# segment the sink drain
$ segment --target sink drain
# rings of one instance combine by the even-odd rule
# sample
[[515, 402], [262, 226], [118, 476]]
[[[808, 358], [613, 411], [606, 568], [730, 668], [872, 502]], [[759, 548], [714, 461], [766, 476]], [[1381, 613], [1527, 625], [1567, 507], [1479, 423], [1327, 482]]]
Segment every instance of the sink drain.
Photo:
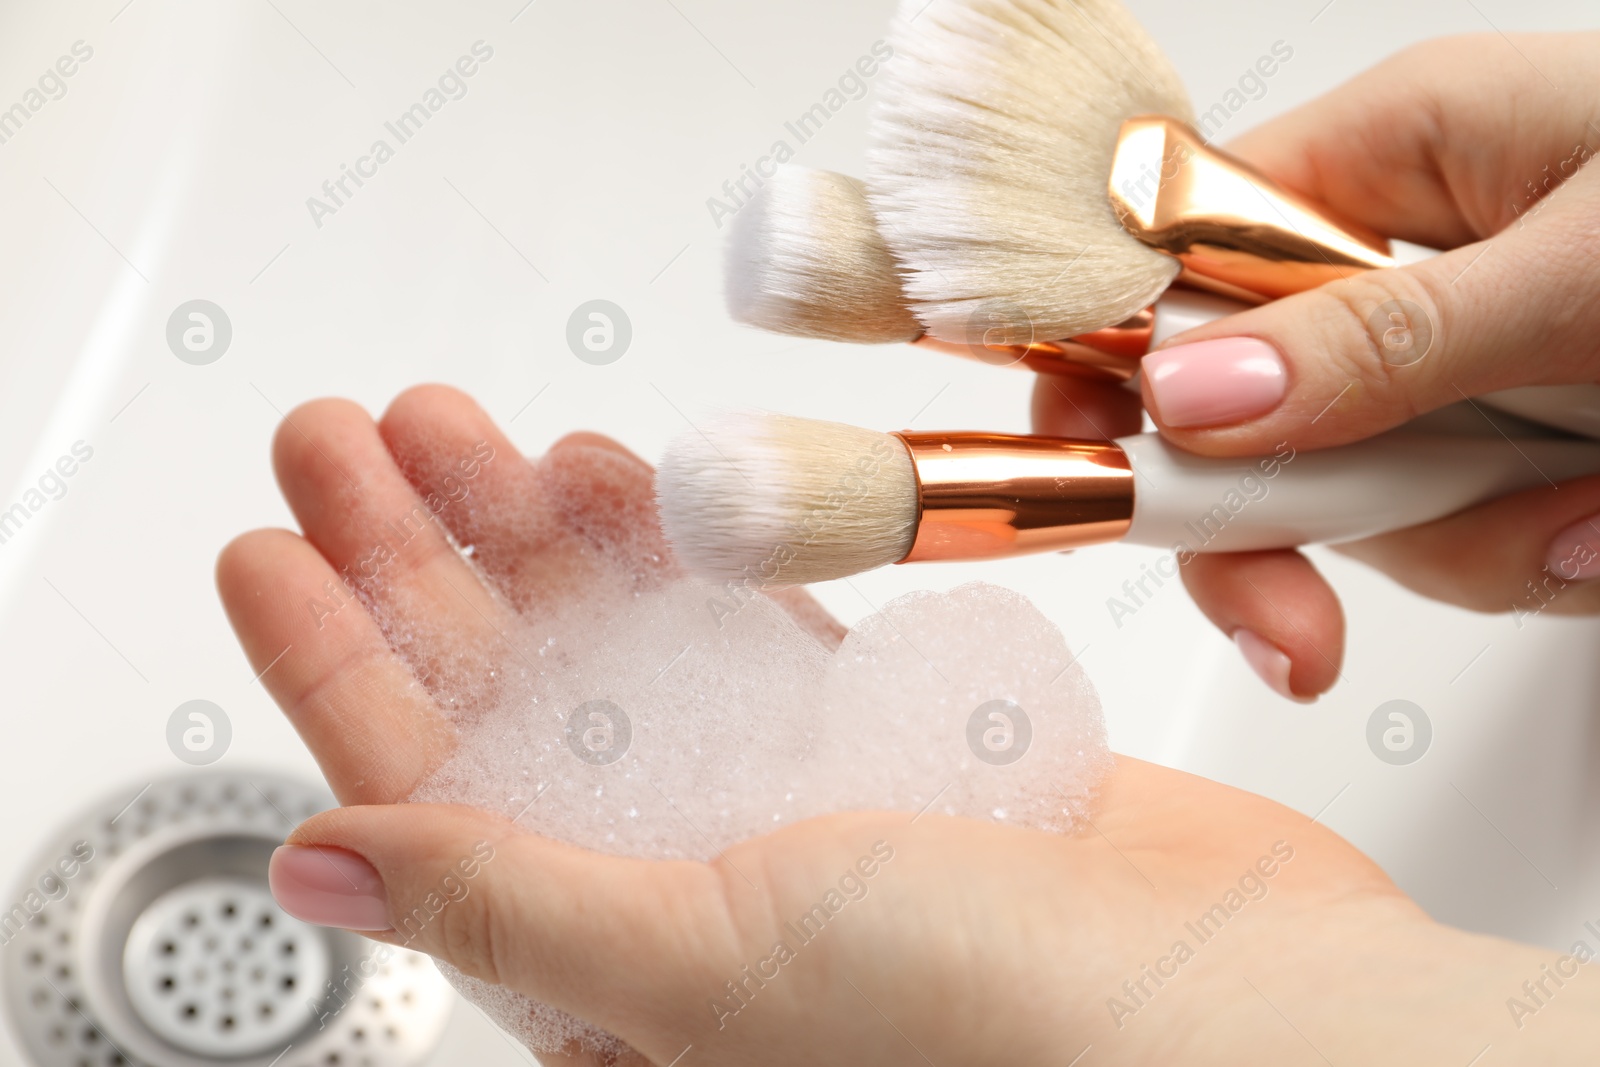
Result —
[[135, 923], [124, 951], [124, 983], [135, 1010], [152, 1030], [175, 1045], [203, 1055], [230, 1058], [285, 1045], [304, 1024], [306, 992], [321, 989], [331, 978], [328, 947], [318, 931], [284, 916], [263, 885], [237, 879], [200, 879], [172, 890], [152, 904]]
[[11, 1023], [37, 1067], [196, 1067], [223, 1062], [240, 1067], [403, 1067], [421, 1062], [439, 1042], [455, 997], [426, 956], [299, 922], [278, 909], [266, 886], [267, 859], [291, 826], [332, 804], [325, 793], [284, 777], [185, 775], [128, 790], [67, 825], [25, 869], [25, 882], [0, 904], [0, 934], [0, 978]]

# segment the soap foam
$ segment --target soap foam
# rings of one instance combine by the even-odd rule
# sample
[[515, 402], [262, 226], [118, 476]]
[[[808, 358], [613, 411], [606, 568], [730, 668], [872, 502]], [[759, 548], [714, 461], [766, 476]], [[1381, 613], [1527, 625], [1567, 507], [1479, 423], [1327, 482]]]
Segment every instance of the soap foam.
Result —
[[[804, 819], [849, 810], [894, 810], [969, 817], [1052, 831], [1070, 830], [1111, 762], [1097, 696], [1054, 625], [1020, 594], [980, 583], [898, 598], [854, 628], [835, 651], [754, 588], [705, 582], [680, 573], [662, 541], [643, 469], [635, 460], [600, 448], [566, 447], [533, 465], [536, 492], [519, 501], [488, 500], [475, 493], [449, 506], [472, 509], [471, 528], [515, 540], [460, 547], [469, 564], [497, 569], [535, 544], [561, 568], [539, 578], [546, 594], [500, 588], [507, 616], [480, 635], [448, 634], [393, 595], [367, 598], [391, 642], [418, 669], [457, 730], [455, 754], [410, 796], [411, 801], [463, 803], [514, 816], [525, 830], [606, 853], [654, 859], [708, 860], [726, 847]], [[608, 1055], [623, 1049], [614, 1037], [562, 1012], [441, 967], [462, 992], [534, 1050], [583, 1047]], [[519, 557], [525, 580], [539, 561]]]

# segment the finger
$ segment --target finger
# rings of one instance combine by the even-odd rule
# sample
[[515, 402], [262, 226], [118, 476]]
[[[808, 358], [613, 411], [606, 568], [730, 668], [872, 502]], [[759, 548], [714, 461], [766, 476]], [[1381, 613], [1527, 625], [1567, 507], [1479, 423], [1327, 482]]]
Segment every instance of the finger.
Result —
[[1588, 168], [1550, 196], [1548, 207], [1527, 223], [1482, 242], [1403, 269], [1371, 271], [1188, 331], [1142, 361], [1145, 405], [1165, 436], [1188, 450], [1215, 455], [1252, 455], [1284, 442], [1310, 450], [1369, 437], [1426, 412], [1488, 392], [1522, 385], [1579, 383], [1600, 379], [1600, 306], [1591, 297], [1600, 283], [1600, 265], [1588, 251], [1600, 240], [1600, 168]]
[[1032, 426], [1036, 433], [1052, 436], [1097, 440], [1109, 440], [1139, 432], [1142, 425], [1142, 410], [1139, 395], [1122, 387], [1065, 376], [1040, 375], [1036, 378], [1031, 403]]
[[1197, 554], [1182, 566], [1183, 581], [1202, 612], [1224, 633], [1232, 638], [1252, 669], [1279, 695], [1305, 703], [1327, 691], [1339, 679], [1344, 649], [1344, 617], [1333, 590], [1303, 555], [1291, 549], [1261, 552]]
[[449, 754], [451, 735], [443, 718], [374, 622], [315, 548], [293, 532], [263, 529], [240, 537], [223, 549], [218, 561], [216, 578], [223, 605], [252, 666], [312, 752], [340, 803], [392, 803], [408, 793]]
[[363, 929], [387, 924], [393, 932], [379, 938], [428, 953], [483, 981], [503, 985], [616, 1034], [657, 1063], [669, 1063], [693, 1038], [682, 990], [717, 989], [744, 964], [722, 877], [714, 866], [689, 862], [654, 862], [606, 856], [517, 831], [506, 819], [452, 804], [335, 809], [299, 827], [272, 859], [272, 891], [287, 912], [309, 922]]
[[[530, 465], [475, 401], [452, 387], [418, 386], [398, 396], [380, 422], [380, 430], [403, 472], [421, 498], [441, 502], [437, 514], [460, 544], [473, 546], [473, 558], [488, 578], [520, 613], [543, 608], [576, 595], [620, 568], [625, 580], [633, 580], [640, 567], [656, 580], [678, 573], [659, 530], [652, 467], [621, 444], [600, 434], [576, 432], [557, 440], [544, 460]], [[806, 631], [833, 649], [843, 640], [844, 628], [803, 589], [788, 588], [769, 593]], [[595, 548], [626, 547], [627, 557]]]
[[[763, 590], [764, 594], [781, 608], [805, 631], [830, 650], [838, 649], [848, 631], [804, 586], [780, 586]], [[599, 434], [580, 431], [568, 434], [552, 445], [551, 453], [570, 448], [596, 448], [612, 452], [634, 462], [648, 477], [648, 492], [654, 500], [654, 469], [645, 461], [615, 440]], [[673, 563], [670, 548], [661, 537], [659, 549], [668, 563], [665, 573], [676, 574], [678, 569]], [[659, 514], [652, 511], [649, 522], [652, 531], [659, 528]]]
[[781, 608], [807, 633], [814, 637], [828, 650], [836, 650], [842, 643], [848, 631], [804, 586], [780, 586], [764, 590], [765, 595]]
[[503, 657], [507, 614], [480, 582], [450, 542], [428, 503], [418, 496], [397, 467], [371, 418], [355, 404], [344, 400], [316, 400], [288, 414], [274, 441], [274, 465], [285, 497], [309, 540], [339, 573], [343, 582], [368, 602], [390, 640], [429, 689], [452, 688], [489, 676]]
[[1423, 595], [1477, 611], [1511, 613], [1519, 619], [1544, 613], [1569, 615], [1600, 614], [1600, 477], [1591, 477], [1515, 494], [1437, 521], [1365, 541], [1339, 546], [1338, 550], [1382, 570], [1403, 585]]
[[[416, 493], [437, 503], [436, 514], [460, 544], [472, 546], [474, 561], [507, 599], [522, 613], [574, 597], [620, 564], [662, 576], [671, 571], [666, 563], [651, 568], [650, 561], [669, 558], [656, 518], [651, 468], [618, 444], [594, 434], [572, 434], [558, 443], [544, 460], [530, 465], [472, 398], [447, 386], [416, 386], [397, 397], [381, 420], [380, 432]], [[617, 558], [625, 548], [631, 558]]]
[[[1263, 124], [1229, 144], [1228, 148], [1278, 181], [1383, 234], [1441, 248], [1453, 248], [1501, 230], [1535, 206], [1548, 180], [1563, 181], [1589, 155], [1600, 151], [1600, 135], [1592, 105], [1600, 75], [1592, 63], [1600, 34], [1503, 35], [1487, 34], [1439, 39], [1408, 48], [1322, 97]], [[1208, 129], [1208, 114], [1198, 117], [1202, 130]]]
[[621, 443], [602, 434], [585, 431], [574, 431], [563, 436], [552, 445], [550, 450], [555, 451], [570, 447], [587, 447], [601, 449], [629, 459], [646, 471], [653, 471], [652, 466]]

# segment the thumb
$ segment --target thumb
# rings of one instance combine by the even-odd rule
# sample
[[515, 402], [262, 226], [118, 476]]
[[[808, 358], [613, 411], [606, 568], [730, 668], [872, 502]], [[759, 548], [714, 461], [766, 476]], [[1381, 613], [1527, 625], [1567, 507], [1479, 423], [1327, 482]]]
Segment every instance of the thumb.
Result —
[[1600, 307], [1593, 299], [1600, 276], [1592, 251], [1600, 239], [1600, 168], [1585, 168], [1498, 236], [1401, 269], [1364, 273], [1188, 331], [1143, 360], [1143, 398], [1163, 434], [1190, 451], [1220, 455], [1254, 454], [1286, 440], [1302, 448], [1326, 447], [1369, 437], [1423, 413], [1483, 393], [1522, 385], [1575, 383], [1600, 379]]
[[523, 832], [502, 817], [457, 805], [406, 804], [332, 809], [302, 824], [272, 858], [268, 880], [281, 907], [302, 921], [360, 930], [379, 940], [423, 951], [482, 981], [503, 985], [608, 1031], [656, 1062], [668, 1062], [692, 1038], [675, 1030], [698, 1016], [683, 1005], [681, 990], [718, 988], [718, 978], [738, 956], [722, 887], [712, 866], [687, 862], [650, 862], [602, 855]]

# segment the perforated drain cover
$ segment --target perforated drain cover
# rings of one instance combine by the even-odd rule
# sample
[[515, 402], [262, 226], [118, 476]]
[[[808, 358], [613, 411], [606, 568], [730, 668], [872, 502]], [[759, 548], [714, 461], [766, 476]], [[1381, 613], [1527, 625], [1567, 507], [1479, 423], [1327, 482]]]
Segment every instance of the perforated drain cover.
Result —
[[0, 914], [0, 966], [7, 1012], [36, 1067], [197, 1067], [224, 1062], [238, 1067], [405, 1067], [421, 1062], [439, 1042], [455, 997], [426, 956], [292, 920], [275, 905], [265, 884], [267, 858], [291, 826], [333, 803], [323, 791], [277, 776], [195, 774], [129, 788], [68, 826], [24, 870], [25, 882], [4, 900], [11, 910]]
[[134, 924], [124, 951], [124, 981], [134, 1008], [145, 1023], [175, 1045], [203, 1055], [228, 1058], [289, 1042], [304, 1023], [305, 991], [320, 989], [330, 978], [328, 946], [319, 931], [284, 916], [265, 887], [242, 879], [199, 879], [173, 889], [152, 903]]

